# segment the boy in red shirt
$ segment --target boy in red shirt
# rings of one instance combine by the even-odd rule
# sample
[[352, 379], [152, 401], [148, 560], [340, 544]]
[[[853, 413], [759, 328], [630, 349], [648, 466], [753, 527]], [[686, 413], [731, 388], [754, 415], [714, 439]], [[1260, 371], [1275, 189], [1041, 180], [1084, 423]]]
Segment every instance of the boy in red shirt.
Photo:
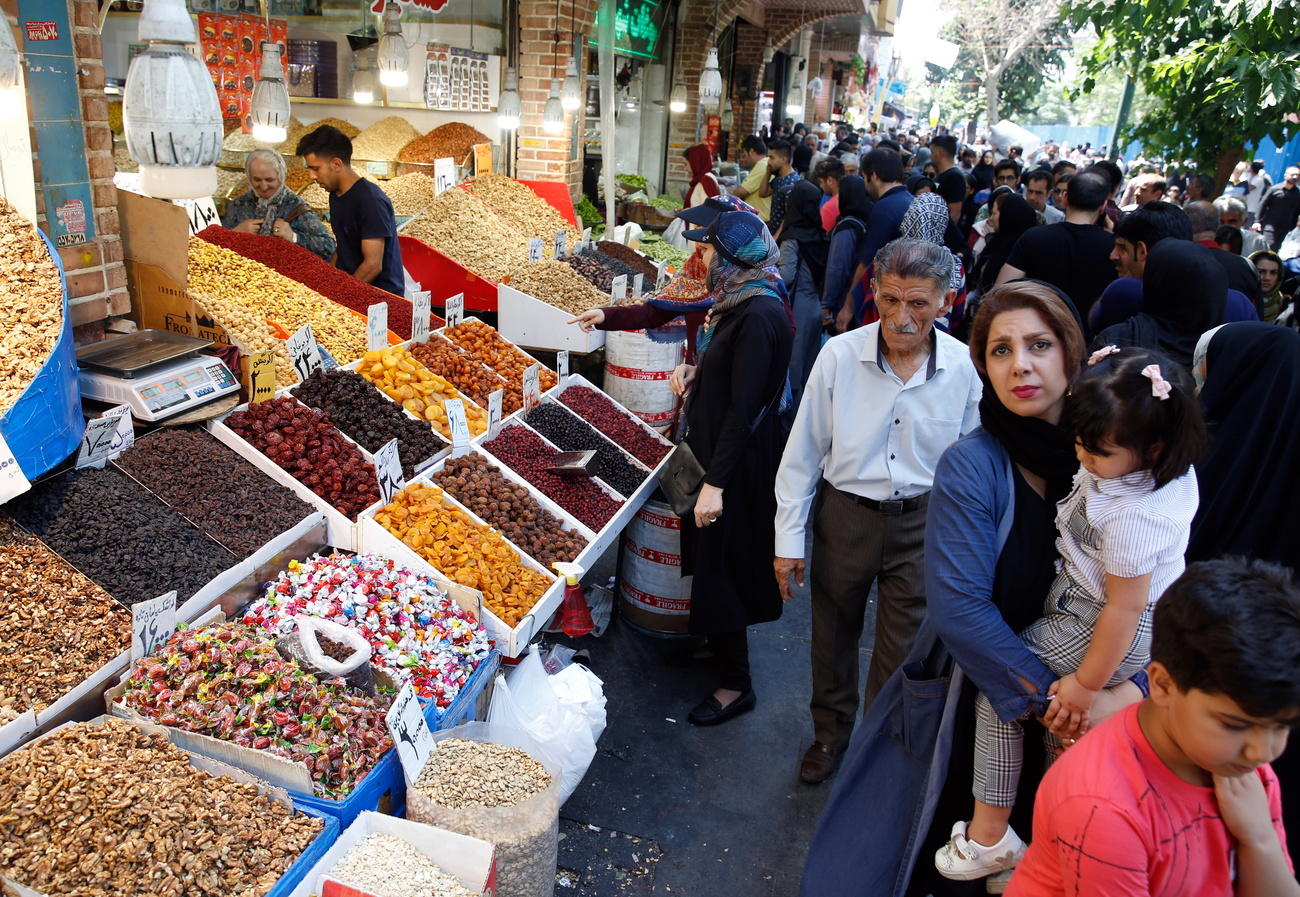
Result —
[[1140, 895], [1196, 895], [1200, 897], [1296, 897], [1300, 892], [1285, 845], [1278, 781], [1269, 764], [1284, 751], [1291, 726], [1300, 721], [1300, 591], [1284, 568], [1258, 561], [1226, 559], [1193, 564], [1161, 596], [1154, 615], [1149, 698], [1118, 713], [1065, 752], [1044, 777], [1035, 801], [1032, 843], [1006, 889], [1007, 897], [1136, 897]]

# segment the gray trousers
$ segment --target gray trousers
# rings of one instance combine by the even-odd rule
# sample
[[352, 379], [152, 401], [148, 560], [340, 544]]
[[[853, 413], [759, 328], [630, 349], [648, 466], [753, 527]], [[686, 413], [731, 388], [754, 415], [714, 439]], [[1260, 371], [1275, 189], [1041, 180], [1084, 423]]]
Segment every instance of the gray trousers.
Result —
[[816, 740], [840, 751], [847, 747], [859, 708], [859, 645], [872, 584], [878, 584], [874, 642], [864, 703], [867, 707], [908, 653], [925, 613], [923, 552], [926, 509], [924, 497], [916, 509], [893, 515], [865, 506], [823, 481], [815, 506], [813, 546], [811, 560], [812, 670], [812, 698], [810, 706]]

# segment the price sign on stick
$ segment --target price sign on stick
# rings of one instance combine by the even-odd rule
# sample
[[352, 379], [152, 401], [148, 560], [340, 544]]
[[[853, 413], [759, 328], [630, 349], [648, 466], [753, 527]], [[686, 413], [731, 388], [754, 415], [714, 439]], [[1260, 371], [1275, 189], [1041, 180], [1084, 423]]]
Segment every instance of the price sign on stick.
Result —
[[134, 445], [134, 428], [130, 406], [126, 404], [121, 404], [105, 411], [102, 416], [106, 418], [116, 418], [117, 424], [114, 439], [110, 448], [109, 458], [114, 457]]
[[529, 262], [539, 262], [543, 260], [543, 241], [539, 238], [529, 238]]
[[306, 380], [322, 363], [315, 336], [309, 323], [304, 325], [287, 340], [287, 349], [295, 372], [300, 380]]
[[381, 351], [388, 347], [388, 302], [379, 302], [369, 306], [367, 310], [367, 347], [369, 351]]
[[554, 254], [555, 259], [563, 259], [567, 253], [567, 235], [565, 229], [555, 231]]
[[456, 185], [456, 164], [453, 158], [444, 158], [434, 160], [434, 190], [435, 196], [447, 189]]
[[633, 298], [636, 302], [640, 302], [643, 296], [644, 282], [644, 274], [638, 273], [634, 275], [632, 282], [632, 292]]
[[6, 502], [10, 499], [29, 490], [31, 485], [8, 446], [2, 435], [0, 435], [0, 503]]
[[431, 327], [431, 291], [415, 291], [412, 300], [413, 304], [412, 337], [413, 341], [419, 343], [427, 343], [430, 337]]
[[397, 439], [395, 437], [375, 452], [375, 466], [381, 501], [384, 505], [389, 504], [395, 495], [405, 487], [405, 483], [399, 455]]
[[616, 305], [623, 303], [627, 297], [628, 280], [627, 275], [619, 275], [613, 278], [611, 292], [612, 303]]
[[79, 469], [90, 466], [103, 467], [104, 463], [134, 442], [134, 433], [128, 405], [120, 405], [106, 412], [100, 417], [87, 422], [75, 466]]
[[463, 401], [459, 399], [450, 399], [444, 401], [450, 432], [452, 436], [452, 457], [458, 457], [468, 453], [470, 440], [470, 433]]
[[263, 351], [249, 355], [249, 402], [254, 403], [260, 403], [273, 398], [276, 389], [275, 368], [275, 357], [273, 352]]
[[130, 661], [135, 662], [151, 654], [158, 646], [166, 641], [176, 629], [176, 605], [177, 591], [171, 591], [159, 597], [135, 604], [132, 608], [133, 623]]
[[488, 413], [489, 417], [488, 440], [495, 439], [499, 431], [503, 414], [503, 389], [496, 389], [488, 396]]
[[534, 363], [523, 372], [522, 395], [522, 405], [525, 413], [540, 404], [540, 363]]
[[668, 280], [667, 273], [667, 263], [661, 260], [656, 262], [657, 275], [656, 276], [656, 291], [662, 290]]
[[446, 327], [455, 327], [462, 323], [464, 319], [464, 292], [449, 297], [446, 301], [445, 310]]
[[413, 782], [417, 780], [435, 746], [432, 734], [423, 716], [411, 682], [407, 680], [386, 714], [386, 722], [407, 780]]
[[559, 350], [557, 353], [557, 371], [560, 378], [566, 377], [569, 374], [570, 366], [569, 350]]

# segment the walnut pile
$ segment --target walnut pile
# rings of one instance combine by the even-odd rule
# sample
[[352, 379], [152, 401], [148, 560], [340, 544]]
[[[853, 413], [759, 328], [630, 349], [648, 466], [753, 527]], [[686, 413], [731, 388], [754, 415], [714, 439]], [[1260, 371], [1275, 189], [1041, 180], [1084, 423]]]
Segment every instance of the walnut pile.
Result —
[[0, 656], [6, 658], [0, 666], [0, 719], [12, 718], [29, 709], [41, 712], [130, 646], [131, 617], [109, 594], [56, 555], [37, 538], [20, 529], [6, 518], [0, 518]]
[[123, 720], [109, 719], [97, 724], [73, 724], [0, 760], [0, 874], [45, 894], [84, 897], [178, 897], [183, 894], [210, 897], [260, 897], [268, 892], [324, 826], [320, 819], [302, 815], [259, 794], [256, 786], [201, 772], [160, 734], [147, 734]]
[[380, 188], [389, 198], [393, 205], [395, 214], [399, 216], [417, 216], [426, 210], [434, 199], [434, 180], [429, 174], [417, 172], [402, 175], [379, 183]]
[[62, 327], [62, 288], [59, 273], [45, 245], [32, 224], [0, 197], [0, 416], [7, 412], [31, 383], [54, 348]]
[[475, 144], [491, 144], [491, 139], [471, 126], [458, 122], [450, 122], [435, 128], [423, 136], [411, 141], [400, 151], [397, 157], [398, 161], [431, 165], [439, 158], [451, 158], [458, 164], [462, 164]]
[[590, 309], [610, 304], [610, 296], [599, 290], [563, 261], [547, 260], [529, 264], [513, 273], [508, 280], [510, 286], [533, 297], [574, 315], [578, 315]]
[[402, 233], [427, 243], [480, 276], [497, 282], [528, 262], [528, 238], [484, 205], [480, 199], [463, 189], [451, 188], [436, 196], [423, 214], [409, 223]]
[[580, 236], [556, 209], [531, 190], [528, 186], [508, 177], [493, 172], [466, 181], [466, 187], [477, 196], [491, 209], [506, 219], [528, 238], [541, 238], [548, 249], [553, 247], [556, 231], [564, 230], [568, 236], [568, 247], [572, 248]]
[[353, 146], [352, 159], [362, 161], [389, 161], [396, 160], [401, 150], [408, 144], [420, 136], [419, 132], [403, 118], [396, 116], [389, 116], [379, 121], [362, 131], [352, 140]]

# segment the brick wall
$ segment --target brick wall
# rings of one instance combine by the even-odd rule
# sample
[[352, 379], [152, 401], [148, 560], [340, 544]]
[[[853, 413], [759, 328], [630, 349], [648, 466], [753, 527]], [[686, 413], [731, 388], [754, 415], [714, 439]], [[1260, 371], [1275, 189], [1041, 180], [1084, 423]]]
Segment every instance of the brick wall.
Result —
[[[575, 197], [580, 193], [583, 154], [582, 129], [585, 118], [585, 110], [566, 114], [566, 129], [559, 135], [550, 135], [542, 129], [542, 118], [553, 78], [563, 79], [573, 47], [573, 26], [570, 21], [571, 5], [567, 2], [561, 3], [558, 18], [555, 3], [544, 0], [520, 0], [518, 9], [520, 33], [519, 38], [518, 68], [522, 113], [517, 138], [517, 176], [524, 179], [565, 181]], [[577, 0], [575, 12], [576, 30], [584, 42], [593, 30], [597, 0]], [[587, 52], [581, 52], [579, 72], [585, 86]], [[560, 40], [556, 43], [557, 27]], [[578, 123], [575, 136], [575, 116]]]
[[737, 21], [732, 98], [734, 120], [735, 124], [731, 130], [731, 158], [739, 158], [741, 140], [754, 131], [754, 118], [757, 107], [757, 97], [763, 86], [763, 67], [762, 60], [766, 39], [766, 32], [764, 28], [741, 19]]

